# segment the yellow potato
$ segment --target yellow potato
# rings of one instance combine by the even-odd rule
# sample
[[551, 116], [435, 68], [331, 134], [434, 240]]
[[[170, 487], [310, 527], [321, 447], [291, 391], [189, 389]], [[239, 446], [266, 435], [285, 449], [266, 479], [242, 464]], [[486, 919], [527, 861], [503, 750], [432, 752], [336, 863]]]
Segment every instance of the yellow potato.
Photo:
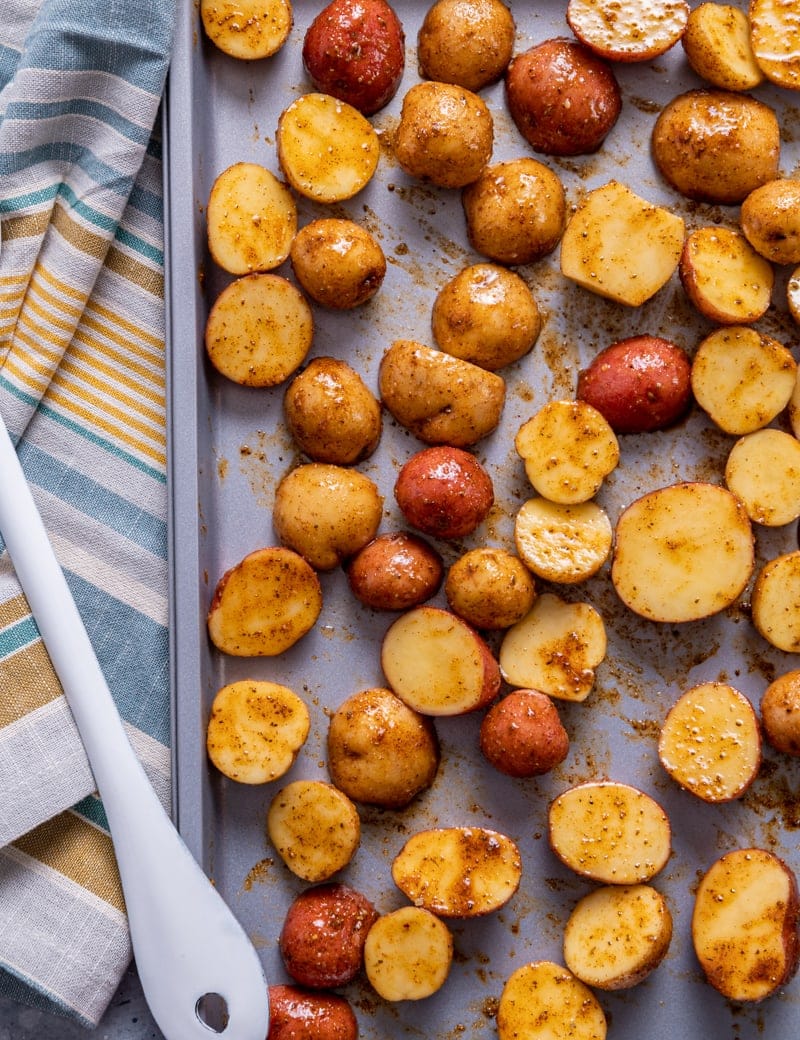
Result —
[[760, 705], [762, 722], [766, 738], [775, 749], [785, 754], [796, 756], [800, 755], [800, 670], [794, 669], [779, 676], [771, 682], [764, 692]]
[[751, 598], [752, 619], [757, 631], [772, 645], [785, 652], [800, 653], [800, 551], [793, 551], [778, 556], [768, 561], [761, 569], [756, 578]]
[[297, 780], [283, 787], [272, 799], [267, 814], [267, 835], [282, 860], [293, 874], [310, 883], [317, 883], [327, 880], [348, 864], [359, 846], [361, 830], [358, 812], [345, 793], [332, 785], [318, 780]]
[[740, 212], [740, 221], [743, 233], [754, 249], [769, 261], [776, 264], [800, 264], [800, 178], [777, 178], [753, 190], [743, 201]]
[[438, 0], [427, 11], [418, 35], [418, 57], [421, 73], [426, 79], [457, 84], [474, 92], [500, 78], [508, 65], [512, 55], [515, 38], [515, 23], [511, 10], [500, 0]]
[[291, 0], [200, 0], [200, 11], [203, 27], [210, 40], [227, 55], [243, 60], [256, 60], [274, 55], [283, 45], [287, 39], [293, 23], [293, 10]]
[[374, 296], [382, 284], [386, 271], [386, 260], [380, 245], [367, 229], [350, 220], [338, 218], [320, 218], [302, 227], [291, 244], [290, 256], [293, 271], [304, 290], [319, 304], [335, 310], [351, 309], [361, 305]]
[[537, 961], [520, 966], [508, 978], [503, 988], [497, 1011], [497, 1028], [498, 1040], [519, 1040], [523, 1037], [540, 1040], [605, 1040], [607, 1033], [606, 1018], [601, 1006], [590, 988], [582, 982], [566, 968], [553, 962]]
[[606, 512], [596, 502], [586, 502], [570, 505], [555, 503], [540, 497], [527, 500], [520, 508], [515, 518], [514, 539], [520, 558], [535, 576], [545, 581], [564, 584], [575, 584], [586, 580], [598, 572], [609, 556], [612, 545], [612, 526]]
[[763, 82], [764, 76], [754, 56], [750, 36], [750, 23], [746, 11], [727, 3], [704, 2], [689, 12], [686, 28], [681, 41], [690, 65], [699, 76], [714, 86], [724, 90], [741, 91], [751, 90]]
[[536, 598], [536, 588], [532, 575], [520, 560], [503, 548], [479, 547], [465, 553], [450, 566], [445, 582], [445, 594], [451, 610], [478, 629], [505, 629], [520, 620], [529, 612]]
[[406, 906], [379, 917], [370, 928], [364, 947], [364, 970], [371, 985], [384, 1000], [395, 1001], [425, 999], [440, 989], [448, 977], [453, 957], [453, 938], [445, 922], [429, 911], [419, 906]]
[[749, 434], [737, 441], [729, 453], [725, 468], [725, 482], [730, 491], [742, 501], [751, 521], [769, 527], [783, 526], [800, 517], [800, 441], [789, 433], [773, 428], [767, 428]]
[[756, 62], [770, 81], [781, 87], [791, 90], [800, 90], [800, 49], [797, 42], [800, 31], [800, 21], [795, 0], [749, 0], [749, 15], [751, 43]]

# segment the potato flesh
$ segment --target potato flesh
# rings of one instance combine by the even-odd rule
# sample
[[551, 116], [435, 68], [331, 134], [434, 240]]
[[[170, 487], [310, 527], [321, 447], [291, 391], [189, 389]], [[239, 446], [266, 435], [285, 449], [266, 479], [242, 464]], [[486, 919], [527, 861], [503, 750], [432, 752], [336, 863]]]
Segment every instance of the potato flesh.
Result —
[[624, 62], [648, 61], [663, 54], [681, 38], [686, 26], [689, 10], [686, 0], [664, 0], [656, 6], [649, 0], [626, 0], [622, 3], [617, 0], [570, 0], [567, 10], [567, 21], [577, 37], [594, 51], [609, 60]]
[[605, 1040], [607, 1028], [604, 1012], [592, 991], [566, 968], [552, 962], [539, 961], [521, 966], [509, 976], [502, 991], [497, 1012], [497, 1026], [498, 1040], [520, 1040], [524, 1038], [539, 1040]]
[[755, 523], [772, 527], [788, 524], [800, 516], [800, 441], [782, 430], [768, 428], [749, 434], [737, 441], [729, 454], [725, 469], [726, 485], [743, 503], [750, 519]]
[[558, 699], [573, 701], [584, 701], [594, 685], [594, 670], [605, 657], [607, 642], [605, 628], [601, 615], [589, 603], [569, 603], [551, 593], [543, 593], [538, 597], [529, 613], [506, 632], [500, 647], [499, 662], [502, 675], [509, 684], [520, 687], [536, 689]]
[[636, 985], [658, 966], [668, 950], [672, 935], [672, 919], [666, 899], [650, 885], [639, 884], [630, 886], [603, 886], [584, 896], [575, 906], [566, 924], [564, 934], [564, 961], [576, 977], [588, 985], [605, 990], [618, 990]]
[[564, 584], [575, 584], [588, 579], [600, 569], [610, 554], [612, 543], [612, 525], [605, 511], [593, 501], [571, 505], [561, 505], [541, 498], [526, 501], [518, 512], [515, 521], [514, 537], [519, 556], [532, 573], [541, 579]]
[[691, 300], [704, 316], [721, 324], [737, 324], [754, 322], [765, 313], [770, 303], [774, 280], [772, 265], [756, 252], [741, 233], [722, 227], [703, 227], [692, 232], [686, 240], [680, 266], [681, 279]]
[[669, 712], [662, 727], [658, 748], [659, 758], [664, 768], [675, 781], [688, 791], [707, 802], [723, 802], [739, 797], [749, 786], [757, 774], [761, 760], [761, 739], [756, 715], [746, 697], [733, 687], [721, 682], [707, 682], [694, 687], [683, 694]]
[[369, 930], [364, 950], [364, 968], [371, 985], [383, 999], [392, 1001], [425, 999], [440, 989], [448, 977], [453, 957], [453, 938], [445, 922], [423, 907], [406, 906], [378, 918]]
[[797, 924], [798, 902], [796, 880], [786, 864], [765, 849], [737, 849], [716, 861], [701, 880], [696, 895], [692, 918], [692, 936], [696, 954], [710, 984], [729, 999], [739, 1001], [760, 1001], [780, 988], [796, 969], [798, 952]]
[[752, 90], [763, 81], [764, 75], [754, 58], [750, 37], [750, 24], [746, 12], [729, 4], [706, 2], [690, 11], [682, 43], [690, 64], [697, 74], [719, 89], [738, 91]]
[[648, 202], [617, 181], [611, 182], [586, 194], [567, 225], [561, 242], [561, 272], [587, 290], [628, 306], [639, 306], [657, 293], [667, 282], [678, 267], [684, 239], [684, 221], [675, 214]]
[[518, 847], [509, 837], [489, 829], [478, 827], [447, 827], [422, 831], [411, 836], [392, 863], [392, 876], [396, 885], [412, 903], [442, 917], [469, 918], [486, 915], [504, 906], [517, 890], [521, 876], [521, 861]]
[[356, 808], [347, 796], [331, 784], [313, 780], [298, 780], [287, 785], [277, 793], [270, 804], [267, 815], [267, 831], [270, 840], [286, 866], [297, 876], [306, 881], [315, 883], [327, 880], [349, 863], [360, 844], [360, 819]]
[[725, 488], [698, 482], [672, 485], [646, 494], [627, 507], [618, 519], [611, 575], [616, 591], [625, 604], [637, 614], [654, 621], [677, 622], [697, 620], [721, 611], [734, 602], [746, 587], [754, 566], [754, 548], [752, 528], [742, 503]]
[[204, 28], [208, 36], [223, 52], [238, 59], [250, 61], [268, 57], [277, 52], [286, 41], [293, 22], [293, 12], [290, 0], [201, 0], [200, 11]]
[[751, 42], [756, 61], [768, 79], [780, 87], [792, 90], [800, 90], [800, 48], [797, 41], [800, 37], [800, 14], [795, 0], [750, 0], [749, 11]]
[[796, 551], [783, 554], [767, 562], [756, 577], [751, 600], [752, 620], [757, 630], [771, 645], [786, 652], [800, 653], [800, 552]]
[[632, 885], [648, 881], [665, 866], [671, 851], [671, 827], [665, 812], [650, 796], [631, 786], [614, 781], [586, 782], [562, 793], [551, 804], [548, 818], [550, 846], [564, 864], [580, 875], [605, 884]]

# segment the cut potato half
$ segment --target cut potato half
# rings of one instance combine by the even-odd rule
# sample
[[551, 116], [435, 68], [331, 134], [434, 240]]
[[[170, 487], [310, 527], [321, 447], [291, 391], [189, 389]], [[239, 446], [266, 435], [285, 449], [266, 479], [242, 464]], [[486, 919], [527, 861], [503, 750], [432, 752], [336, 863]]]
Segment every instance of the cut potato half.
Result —
[[800, 90], [800, 15], [796, 0], [750, 0], [749, 13], [751, 43], [756, 62], [770, 81], [778, 86], [791, 90]]
[[750, 23], [746, 12], [730, 4], [710, 2], [705, 2], [690, 11], [685, 32], [681, 41], [690, 65], [698, 75], [712, 85], [721, 89], [735, 91], [746, 91], [757, 87], [765, 77], [755, 59], [750, 38]]
[[685, 622], [707, 617], [729, 607], [745, 589], [754, 568], [754, 542], [752, 528], [743, 504], [725, 488], [702, 482], [688, 482], [655, 490], [634, 501], [622, 513], [617, 522], [611, 576], [618, 595], [632, 611], [650, 620], [665, 622]]
[[497, 1011], [497, 1028], [498, 1040], [572, 1040], [605, 1040], [607, 1029], [605, 1014], [591, 989], [566, 968], [553, 962], [537, 961], [522, 966], [514, 971], [504, 984]]
[[520, 854], [516, 844], [505, 835], [484, 827], [447, 827], [421, 831], [410, 837], [393, 861], [392, 876], [396, 885], [412, 903], [442, 917], [455, 918], [469, 918], [486, 915], [504, 906], [517, 890], [522, 870]]
[[795, 385], [788, 406], [788, 417], [791, 429], [793, 434], [796, 438], [800, 438], [800, 368], [798, 368], [798, 373], [795, 381]]
[[378, 918], [369, 930], [364, 949], [364, 970], [371, 985], [383, 999], [393, 1001], [425, 999], [440, 989], [449, 975], [453, 957], [453, 939], [449, 928], [441, 918], [420, 906], [406, 906]]
[[500, 647], [499, 662], [502, 675], [509, 684], [519, 687], [536, 689], [554, 698], [573, 701], [584, 701], [593, 687], [596, 667], [604, 660], [607, 646], [606, 630], [601, 615], [588, 603], [570, 603], [551, 593], [543, 593], [538, 597], [529, 613], [506, 632]]
[[332, 203], [349, 199], [363, 189], [375, 173], [379, 158], [380, 146], [376, 132], [365, 116], [352, 106], [327, 94], [312, 93], [301, 96], [283, 111], [278, 121], [277, 142], [279, 163], [290, 185], [302, 195], [321, 203]]
[[800, 551], [794, 551], [779, 556], [767, 562], [760, 571], [754, 584], [751, 600], [752, 619], [757, 631], [771, 644], [784, 652], [800, 653]]
[[721, 226], [707, 226], [692, 231], [685, 241], [679, 267], [681, 281], [687, 294], [694, 305], [703, 316], [722, 325], [753, 323], [765, 314], [770, 304], [774, 281], [774, 270], [771, 264], [755, 250], [740, 232]]
[[543, 580], [564, 584], [580, 583], [596, 574], [606, 561], [611, 551], [613, 531], [607, 512], [594, 502], [585, 502], [574, 505], [564, 505], [536, 497], [525, 502], [517, 513], [514, 530], [515, 543], [519, 556], [532, 573]]
[[696, 893], [692, 919], [692, 938], [696, 954], [709, 983], [727, 998], [736, 1001], [760, 1001], [774, 993], [786, 983], [796, 971], [798, 962], [798, 895], [796, 879], [790, 867], [771, 852], [757, 848], [736, 850], [724, 855], [711, 866], [701, 881]]
[[646, 201], [620, 182], [613, 181], [589, 192], [578, 205], [566, 228], [562, 239], [560, 263], [563, 274], [587, 290], [631, 307], [639, 306], [656, 294], [669, 280], [677, 269], [683, 246], [685, 225], [681, 218], [669, 210]]
[[272, 844], [289, 870], [301, 879], [313, 883], [325, 881], [341, 870], [350, 862], [360, 843], [360, 820], [357, 810], [347, 795], [329, 783], [316, 780], [297, 780], [283, 787], [273, 798], [267, 813], [267, 834]]
[[752, 432], [769, 424], [788, 404], [794, 390], [798, 367], [788, 349], [772, 337], [746, 326], [728, 326], [714, 331], [702, 340], [693, 360], [691, 376], [692, 391], [698, 404], [721, 429], [730, 434], [741, 435]]
[[255, 272], [231, 283], [220, 293], [210, 311], [205, 328], [205, 344], [209, 360], [222, 375], [241, 385], [255, 387], [275, 386], [287, 379], [303, 362], [310, 349], [313, 336], [313, 319], [310, 307], [298, 289], [281, 275]]
[[729, 490], [741, 500], [751, 520], [764, 526], [775, 527], [787, 524], [800, 516], [800, 440], [782, 430], [767, 428], [747, 435], [735, 443], [728, 457], [725, 470], [725, 480]]
[[609, 780], [580, 784], [562, 793], [551, 804], [548, 816], [550, 846], [558, 858], [577, 874], [605, 884], [632, 885], [648, 881], [664, 867], [671, 853], [671, 829], [669, 820], [663, 808], [649, 795], [627, 784]]
[[423, 715], [436, 716], [460, 715], [484, 707], [498, 694], [501, 680], [499, 667], [488, 646], [477, 632], [457, 615], [437, 607], [424, 605], [408, 611], [397, 619], [386, 632], [381, 646], [381, 664], [387, 681], [393, 692], [408, 706]]
[[665, 897], [649, 885], [640, 884], [628, 886], [603, 886], [591, 892], [578, 901], [565, 926], [563, 947], [565, 963], [575, 976], [588, 985], [604, 990], [617, 990], [637, 985], [659, 965], [668, 951], [672, 936], [672, 917]]
[[650, 0], [569, 0], [566, 15], [568, 24], [578, 39], [593, 51], [609, 61], [630, 62], [650, 61], [663, 54], [679, 41], [685, 31], [690, 7], [684, 0], [662, 0], [656, 5]]
[[736, 689], [723, 682], [706, 682], [695, 686], [683, 694], [669, 711], [662, 727], [658, 745], [659, 758], [664, 769], [682, 787], [706, 802], [724, 802], [740, 797], [748, 788], [757, 775], [761, 761], [761, 739], [757, 716], [748, 699]]
[[616, 435], [603, 415], [591, 405], [582, 401], [557, 400], [549, 402], [519, 428], [515, 438], [515, 449], [524, 462], [527, 477], [538, 493], [553, 502], [570, 504], [585, 502], [596, 494], [605, 478], [618, 465], [620, 450]]
[[266, 58], [276, 53], [286, 41], [293, 24], [293, 12], [291, 0], [200, 0], [200, 11], [204, 30], [211, 41], [223, 52], [237, 59], [251, 61]]
[[227, 685], [218, 691], [211, 705], [206, 742], [209, 758], [224, 775], [237, 782], [247, 784], [264, 784], [283, 776], [293, 764], [298, 752], [307, 739], [310, 727], [310, 716], [307, 706], [291, 689], [273, 682], [250, 680], [240, 680]]
[[792, 272], [787, 282], [787, 301], [789, 310], [794, 322], [800, 325], [800, 267], [796, 267]]

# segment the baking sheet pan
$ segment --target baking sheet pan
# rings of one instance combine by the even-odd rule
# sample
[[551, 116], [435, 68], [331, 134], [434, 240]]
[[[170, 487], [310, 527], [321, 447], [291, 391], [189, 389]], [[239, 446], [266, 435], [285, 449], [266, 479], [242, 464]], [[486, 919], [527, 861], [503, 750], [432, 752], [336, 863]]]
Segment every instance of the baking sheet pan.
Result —
[[[282, 386], [269, 391], [239, 388], [210, 371], [201, 344], [208, 306], [230, 278], [210, 262], [205, 243], [204, 207], [215, 176], [234, 161], [257, 161], [278, 174], [274, 134], [280, 110], [310, 88], [299, 57], [303, 33], [322, 3], [296, 0], [293, 32], [282, 52], [264, 62], [240, 63], [216, 51], [202, 33], [197, 3], [182, 3], [166, 113], [168, 326], [175, 786], [175, 816], [189, 845], [252, 936], [271, 982], [287, 981], [276, 944], [285, 909], [304, 884], [285, 869], [265, 838], [265, 810], [280, 784], [301, 776], [325, 778], [326, 713], [355, 691], [384, 683], [376, 650], [393, 616], [373, 613], [355, 602], [340, 571], [322, 575], [325, 608], [313, 632], [278, 659], [233, 659], [211, 651], [204, 618], [218, 577], [250, 550], [276, 542], [270, 521], [273, 492], [279, 478], [301, 460], [281, 421]], [[674, 853], [654, 884], [667, 896], [675, 931], [668, 957], [657, 971], [633, 990], [598, 995], [616, 1040], [703, 1036], [711, 1040], [752, 1037], [795, 1038], [800, 1020], [800, 978], [760, 1006], [733, 1006], [704, 983], [689, 939], [692, 898], [699, 876], [721, 853], [737, 847], [764, 845], [800, 871], [800, 765], [766, 749], [761, 775], [744, 798], [723, 806], [706, 805], [676, 787], [657, 763], [656, 742], [660, 722], [678, 694], [698, 681], [723, 679], [757, 702], [769, 679], [799, 663], [760, 640], [748, 618], [746, 593], [732, 609], [695, 625], [662, 625], [641, 621], [619, 604], [606, 569], [587, 584], [560, 590], [565, 598], [589, 600], [602, 612], [609, 635], [608, 655], [584, 704], [558, 704], [572, 743], [567, 760], [546, 778], [513, 781], [486, 767], [477, 752], [478, 716], [437, 721], [443, 760], [434, 787], [401, 813], [361, 807], [362, 847], [340, 878], [362, 890], [385, 912], [404, 903], [390, 880], [390, 861], [411, 832], [430, 825], [484, 824], [507, 833], [520, 844], [525, 869], [519, 892], [502, 911], [477, 921], [452, 922], [456, 951], [453, 973], [441, 992], [422, 1002], [390, 1005], [377, 998], [363, 979], [347, 987], [364, 1037], [490, 1037], [503, 981], [515, 968], [532, 959], [560, 959], [563, 927], [575, 901], [592, 887], [559, 865], [546, 844], [546, 809], [551, 798], [574, 783], [603, 776], [637, 785], [660, 800], [672, 821]], [[345, 215], [363, 223], [379, 238], [389, 264], [382, 291], [365, 307], [340, 314], [314, 307], [316, 330], [311, 356], [331, 354], [351, 362], [375, 392], [377, 363], [393, 338], [414, 338], [431, 345], [430, 309], [437, 290], [464, 266], [481, 259], [468, 247], [459, 193], [432, 189], [406, 178], [384, 146], [377, 176], [358, 197], [329, 209], [299, 199], [300, 224], [320, 215]], [[512, 445], [515, 430], [549, 398], [573, 396], [578, 371], [603, 345], [640, 331], [663, 335], [691, 350], [710, 328], [689, 305], [676, 277], [641, 309], [622, 308], [566, 284], [558, 273], [558, 250], [543, 262], [520, 268], [546, 317], [542, 335], [531, 354], [503, 372], [509, 391], [500, 429], [474, 448], [495, 481], [497, 505], [488, 523], [466, 542], [440, 546], [447, 563], [476, 543], [512, 546], [513, 514], [531, 493]], [[597, 155], [548, 162], [562, 179], [571, 205], [587, 190], [616, 177], [653, 202], [670, 205], [692, 226], [735, 223], [738, 209], [687, 203], [664, 185], [649, 157], [649, 132], [661, 106], [681, 90], [699, 86], [679, 46], [653, 64], [615, 67], [623, 95], [623, 114]], [[312, 732], [292, 771], [281, 782], [254, 788], [235, 785], [216, 774], [205, 761], [204, 736], [210, 701], [220, 685], [245, 676], [283, 682], [305, 697], [312, 714]], [[687, 420], [671, 431], [622, 438], [622, 462], [597, 497], [614, 521], [625, 504], [650, 488], [698, 477], [719, 483], [731, 442], [695, 408]], [[376, 481], [385, 499], [384, 531], [402, 526], [391, 492], [402, 461], [422, 446], [387, 417], [379, 450], [359, 468]], [[517, 22], [517, 52], [544, 38], [568, 34], [562, 0], [511, 5]], [[391, 105], [371, 119], [386, 141], [397, 120], [403, 93], [417, 80], [415, 35], [428, 4], [419, 0], [397, 0], [406, 33], [407, 61], [403, 84]], [[766, 85], [755, 93], [777, 109], [783, 128], [781, 171], [800, 174], [797, 96]], [[500, 84], [483, 92], [495, 118], [495, 160], [532, 154], [508, 118]], [[780, 272], [773, 306], [758, 327], [795, 349], [799, 336], [785, 309], [785, 272]], [[797, 546], [796, 525], [757, 532], [758, 563]]]

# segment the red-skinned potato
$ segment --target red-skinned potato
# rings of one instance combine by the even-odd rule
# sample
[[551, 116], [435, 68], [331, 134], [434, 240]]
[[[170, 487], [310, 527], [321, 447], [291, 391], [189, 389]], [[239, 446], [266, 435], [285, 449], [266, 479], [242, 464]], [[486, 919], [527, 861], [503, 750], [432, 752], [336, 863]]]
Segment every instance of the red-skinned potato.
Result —
[[553, 702], [547, 695], [535, 690], [519, 689], [507, 694], [490, 708], [482, 722], [480, 730], [480, 748], [484, 756], [498, 771], [513, 777], [531, 777], [545, 774], [563, 761], [569, 751], [569, 739]]
[[403, 27], [393, 8], [384, 0], [333, 0], [314, 19], [305, 33], [302, 55], [304, 66], [316, 89], [346, 102], [367, 116], [387, 105], [397, 91], [404, 71], [405, 39]]
[[602, 414], [616, 433], [639, 433], [666, 428], [673, 424], [686, 412], [691, 400], [691, 364], [685, 351], [665, 339], [648, 335], [640, 335], [619, 341], [602, 350], [578, 377], [577, 398], [590, 404]]
[[486, 470], [474, 456], [460, 449], [444, 446], [433, 446], [417, 453], [406, 462], [399, 473], [395, 486], [395, 498], [406, 520], [414, 527], [431, 536], [446, 539], [461, 538], [471, 533], [485, 520], [494, 502], [493, 484]]
[[313, 989], [335, 988], [351, 981], [362, 969], [364, 944], [369, 929], [377, 918], [377, 913], [371, 902], [362, 894], [348, 885], [337, 883], [325, 883], [307, 889], [298, 895], [289, 908], [280, 934], [279, 945], [286, 969], [296, 982]]
[[420, 604], [435, 595], [441, 584], [444, 572], [443, 562], [439, 553], [421, 538], [409, 532], [396, 532], [379, 535], [347, 562], [346, 570], [351, 590], [359, 601], [375, 610], [404, 610]]
[[358, 1040], [358, 1022], [347, 999], [337, 994], [308, 991], [294, 985], [274, 985], [269, 987], [270, 1018], [268, 1036], [272, 1040]]

